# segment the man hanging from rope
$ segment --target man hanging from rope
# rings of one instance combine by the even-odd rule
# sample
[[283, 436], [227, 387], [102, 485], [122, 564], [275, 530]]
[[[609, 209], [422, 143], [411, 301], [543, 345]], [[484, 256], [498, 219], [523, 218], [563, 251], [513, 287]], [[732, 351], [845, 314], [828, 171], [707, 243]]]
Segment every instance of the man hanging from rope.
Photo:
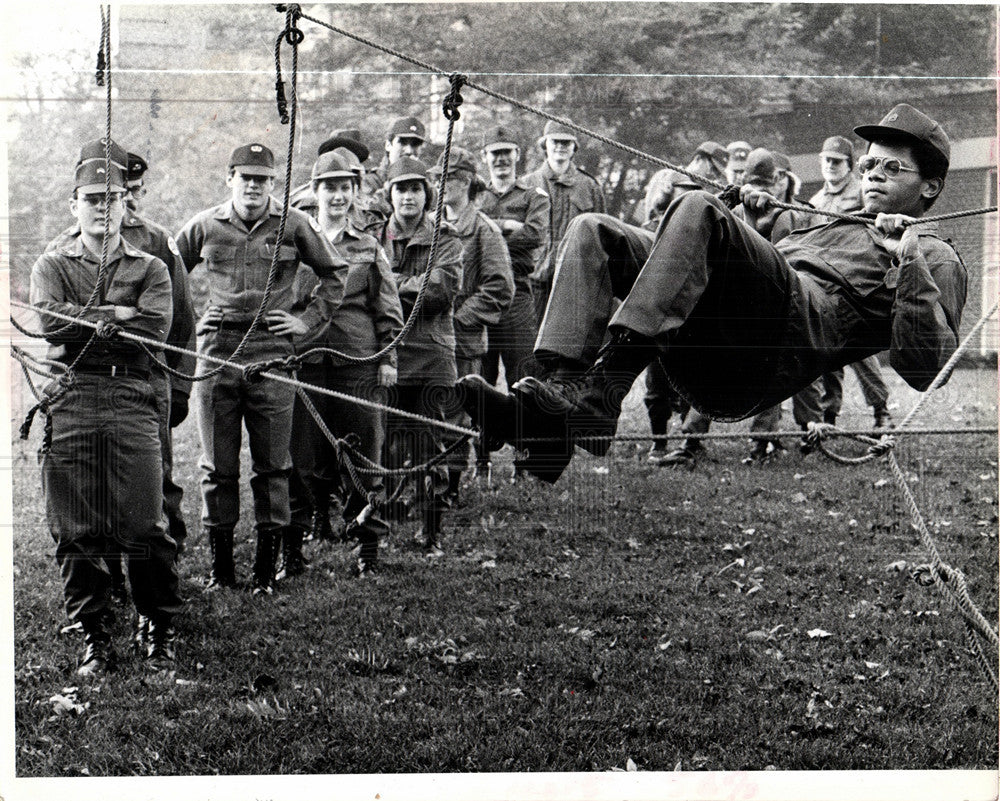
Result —
[[[956, 251], [925, 226], [913, 227], [942, 192], [950, 158], [950, 141], [938, 123], [911, 106], [900, 103], [877, 124], [857, 127], [855, 133], [869, 142], [868, 154], [859, 161], [864, 207], [862, 220], [837, 220], [793, 233], [774, 246], [737, 219], [722, 200], [702, 191], [688, 193], [670, 206], [652, 244], [623, 223], [602, 215], [586, 215], [574, 221], [564, 240], [549, 302], [536, 345], [536, 357], [546, 368], [545, 377], [525, 377], [506, 395], [493, 390], [477, 375], [461, 379], [468, 411], [481, 428], [487, 444], [503, 439], [528, 452], [522, 466], [548, 481], [555, 481], [569, 463], [574, 443], [599, 456], [608, 452], [623, 400], [637, 375], [654, 359], [659, 359], [673, 384], [695, 407], [717, 419], [741, 419], [783, 401], [824, 373], [888, 348], [893, 368], [915, 389], [925, 390], [957, 345], [960, 316], [966, 297], [967, 273]], [[745, 185], [739, 197], [748, 210], [757, 214], [775, 200], [769, 193]]]

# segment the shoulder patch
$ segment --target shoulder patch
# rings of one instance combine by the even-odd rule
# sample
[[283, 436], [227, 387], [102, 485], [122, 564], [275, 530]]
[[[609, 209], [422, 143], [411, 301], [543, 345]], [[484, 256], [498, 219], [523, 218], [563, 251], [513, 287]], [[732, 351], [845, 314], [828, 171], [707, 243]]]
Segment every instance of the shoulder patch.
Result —
[[174, 255], [179, 256], [181, 255], [178, 247], [175, 240], [172, 236], [167, 236], [167, 245], [169, 249]]
[[322, 233], [322, 230], [318, 222], [315, 218], [310, 215], [308, 219], [310, 226], [316, 233]]

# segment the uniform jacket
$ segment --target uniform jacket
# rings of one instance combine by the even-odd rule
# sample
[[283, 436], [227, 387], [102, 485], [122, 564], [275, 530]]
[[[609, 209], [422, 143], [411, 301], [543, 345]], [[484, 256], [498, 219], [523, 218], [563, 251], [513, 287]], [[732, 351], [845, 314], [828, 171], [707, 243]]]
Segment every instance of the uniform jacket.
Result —
[[[171, 282], [173, 315], [166, 341], [169, 344], [193, 350], [195, 345], [195, 321], [193, 304], [187, 274], [176, 243], [168, 230], [145, 219], [133, 211], [127, 209], [121, 225], [121, 236], [135, 248], [158, 258], [166, 265]], [[163, 358], [166, 364], [175, 370], [188, 375], [194, 374], [196, 362], [195, 356], [166, 351]], [[79, 224], [74, 224], [59, 235], [46, 247], [46, 251], [56, 250], [80, 234]], [[190, 394], [191, 381], [171, 376], [171, 390], [186, 396]]]
[[863, 202], [861, 196], [861, 182], [857, 174], [851, 172], [846, 183], [839, 191], [830, 193], [825, 186], [810, 199], [810, 204], [818, 209], [848, 214], [860, 211], [863, 207]]
[[[460, 289], [462, 277], [461, 244], [448, 223], [442, 221], [437, 251], [419, 316], [409, 334], [398, 350], [398, 381], [399, 385], [444, 384], [451, 385], [457, 380], [453, 318], [453, 306]], [[414, 305], [428, 258], [433, 234], [433, 222], [426, 213], [414, 234], [407, 240], [396, 239], [393, 219], [371, 230], [383, 247], [391, 262], [404, 317], [408, 317]]]
[[[335, 312], [316, 336], [303, 347], [319, 346], [333, 348], [352, 356], [367, 356], [385, 347], [399, 332], [403, 324], [402, 309], [392, 269], [385, 252], [374, 237], [358, 230], [350, 223], [333, 241], [334, 246], [350, 265], [346, 276], [343, 299]], [[383, 357], [379, 363], [397, 366], [397, 355], [394, 349]], [[312, 288], [318, 288], [313, 275]], [[307, 305], [311, 292], [302, 305]]]
[[454, 323], [456, 343], [456, 357], [470, 359], [481, 356], [487, 349], [487, 326], [498, 323], [513, 298], [514, 286], [510, 259], [498, 226], [470, 202], [460, 215], [451, 222], [462, 245], [462, 265], [463, 271], [461, 287], [454, 304]]
[[[209, 305], [222, 306], [227, 321], [248, 324], [261, 304], [273, 256], [282, 206], [271, 197], [267, 212], [249, 228], [236, 214], [231, 200], [200, 213], [187, 223], [176, 238], [183, 261], [189, 271], [202, 262], [206, 264], [209, 287]], [[341, 301], [348, 264], [334, 249], [323, 235], [317, 222], [301, 211], [290, 207], [279, 253], [277, 276], [265, 312], [272, 310], [291, 311], [294, 301], [294, 282], [300, 261], [309, 266], [320, 279], [322, 286], [299, 317], [313, 331], [334, 312]]]
[[[517, 179], [512, 187], [501, 195], [490, 186], [476, 199], [481, 201], [480, 210], [500, 225], [509, 253], [516, 291], [530, 292], [527, 277], [535, 270], [540, 250], [547, 245], [549, 233], [550, 200], [545, 188], [530, 186], [522, 177]], [[520, 230], [511, 232], [503, 231], [503, 220], [513, 220], [524, 224]]]
[[[134, 247], [122, 238], [119, 245], [107, 258], [106, 280], [95, 304], [82, 318], [94, 322], [113, 321], [125, 331], [163, 342], [166, 338], [172, 317], [172, 288], [166, 265], [159, 259]], [[30, 300], [33, 305], [72, 316], [78, 316], [93, 292], [100, 265], [100, 256], [91, 252], [84, 245], [78, 233], [54, 249], [43, 253], [32, 267], [30, 279]], [[148, 368], [148, 358], [137, 343], [119, 339], [95, 340], [80, 366], [114, 365]], [[55, 333], [67, 322], [45, 315], [39, 315], [41, 326], [52, 346], [48, 357], [67, 363], [72, 362], [90, 338], [93, 328], [73, 325], [63, 333]], [[127, 321], [115, 321], [113, 310], [97, 310], [97, 306], [116, 305], [138, 308], [138, 315]]]
[[571, 162], [566, 172], [557, 176], [546, 162], [538, 169], [524, 176], [526, 186], [544, 189], [550, 198], [549, 236], [546, 250], [539, 264], [540, 277], [547, 280], [551, 273], [556, 251], [572, 218], [587, 212], [603, 213], [605, 209], [605, 198], [597, 180]]

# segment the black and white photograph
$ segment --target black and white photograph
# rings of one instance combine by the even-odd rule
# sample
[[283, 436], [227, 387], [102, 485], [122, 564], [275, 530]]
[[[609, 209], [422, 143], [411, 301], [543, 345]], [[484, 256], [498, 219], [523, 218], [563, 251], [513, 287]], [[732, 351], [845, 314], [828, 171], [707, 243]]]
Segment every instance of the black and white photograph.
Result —
[[3, 723], [0, 794], [5, 799], [303, 799], [549, 801], [996, 799], [998, 791], [998, 340], [998, 12], [996, 4], [699, 2], [101, 3], [42, 0], [3, 9], [5, 74], [0, 255], [8, 318], [1, 513], [10, 535], [1, 539]]

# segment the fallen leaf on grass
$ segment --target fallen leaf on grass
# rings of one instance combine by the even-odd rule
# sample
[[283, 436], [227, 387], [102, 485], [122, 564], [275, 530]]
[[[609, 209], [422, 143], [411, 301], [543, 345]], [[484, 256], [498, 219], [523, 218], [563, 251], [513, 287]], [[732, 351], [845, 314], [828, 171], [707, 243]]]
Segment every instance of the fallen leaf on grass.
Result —
[[803, 503], [807, 502], [807, 498], [805, 494], [801, 492], [795, 492], [791, 497], [791, 502], [796, 504]]
[[480, 568], [485, 569], [494, 569], [497, 565], [495, 560], [491, 559], [485, 561], [481, 563]]
[[807, 635], [811, 638], [826, 638], [832, 636], [832, 633], [824, 630], [820, 628], [815, 628], [807, 631]]
[[865, 665], [870, 669], [874, 669], [880, 666], [880, 663], [876, 662], [864, 661]]
[[627, 540], [627, 544], [630, 549], [637, 550], [641, 548], [641, 544], [638, 540], [633, 537], [631, 537]]
[[885, 566], [885, 572], [905, 572], [908, 568], [908, 562], [905, 560], [898, 560]]
[[60, 694], [55, 694], [49, 698], [49, 703], [52, 704], [54, 712], [58, 715], [69, 714], [75, 716], [79, 716], [83, 714], [90, 705], [90, 703], [81, 704], [77, 703], [75, 698], [72, 694], [68, 696]]
[[253, 715], [259, 719], [269, 719], [282, 720], [287, 719], [287, 713], [275, 702], [276, 707], [271, 707], [266, 700], [251, 700], [246, 702], [246, 706]]
[[635, 772], [638, 770], [636, 765], [632, 759], [628, 757], [626, 764], [626, 772]]

